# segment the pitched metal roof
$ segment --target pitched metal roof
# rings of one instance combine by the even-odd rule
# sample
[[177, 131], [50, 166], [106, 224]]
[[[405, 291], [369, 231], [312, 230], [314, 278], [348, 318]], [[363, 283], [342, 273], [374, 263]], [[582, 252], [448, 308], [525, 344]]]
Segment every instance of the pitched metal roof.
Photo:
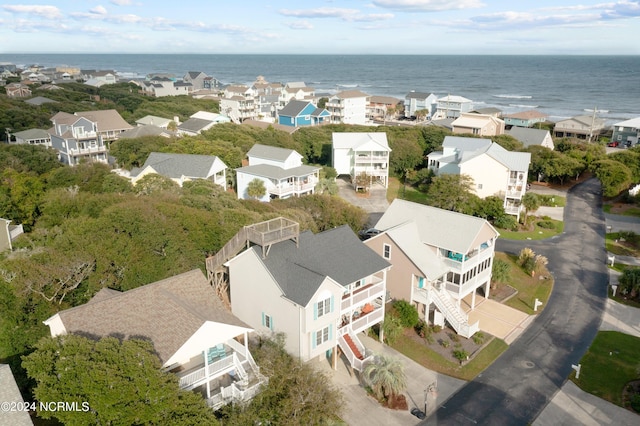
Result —
[[332, 135], [332, 142], [333, 148], [342, 149], [352, 149], [355, 151], [360, 147], [366, 144], [371, 143], [378, 145], [380, 151], [391, 151], [388, 144], [386, 132], [334, 132]]
[[[301, 306], [306, 306], [317, 291], [322, 282], [329, 277], [344, 287], [390, 266], [388, 262], [368, 247], [364, 245], [347, 225], [344, 225], [318, 234], [307, 231], [300, 234], [298, 248], [294, 242], [289, 240], [275, 244], [271, 248], [266, 258], [262, 262], [275, 279], [282, 290], [285, 297]], [[261, 249], [254, 247], [253, 249], [261, 257]]]
[[515, 126], [505, 132], [512, 136], [516, 139], [523, 143], [524, 146], [526, 147], [534, 145], [541, 145], [548, 135], [550, 134], [548, 130], [540, 129], [528, 128]]
[[615, 123], [614, 126], [619, 127], [619, 126], [624, 127], [640, 128], [640, 117], [636, 117], [636, 118], [631, 119], [620, 122]]
[[405, 99], [419, 99], [423, 100], [433, 95], [432, 93], [420, 92], [410, 91], [405, 97]]
[[414, 222], [417, 227], [420, 239], [424, 244], [453, 251], [457, 253], [467, 253], [472, 249], [500, 234], [485, 219], [399, 199], [395, 199], [390, 206], [376, 224], [374, 228], [384, 231], [409, 222]]
[[303, 157], [294, 150], [290, 149], [283, 148], [270, 146], [259, 144], [254, 144], [252, 148], [248, 151], [247, 156], [283, 162], [286, 161], [293, 153], [299, 157]]
[[213, 322], [234, 325], [251, 330], [251, 328], [233, 315], [222, 305], [213, 289], [202, 272], [197, 269], [124, 292], [110, 292], [98, 293], [99, 298], [83, 305], [62, 311], [58, 313], [68, 333], [82, 334], [94, 337], [117, 336], [124, 338], [146, 338], [151, 340], [160, 359], [165, 363], [206, 322]]

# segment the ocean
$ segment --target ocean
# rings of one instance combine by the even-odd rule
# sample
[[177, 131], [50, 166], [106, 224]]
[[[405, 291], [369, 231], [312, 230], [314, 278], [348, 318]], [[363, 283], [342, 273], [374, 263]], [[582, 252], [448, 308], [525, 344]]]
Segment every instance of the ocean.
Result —
[[38, 64], [46, 67], [64, 65], [87, 69], [112, 69], [124, 76], [144, 76], [155, 73], [170, 73], [180, 78], [190, 71], [201, 71], [220, 80], [223, 84], [238, 83], [252, 83], [260, 74], [269, 82], [284, 82], [302, 81], [316, 89], [316, 93], [333, 94], [340, 90], [357, 89], [371, 95], [392, 96], [403, 100], [410, 91], [434, 93], [439, 96], [458, 95], [473, 100], [475, 108], [498, 107], [506, 114], [534, 108], [549, 115], [552, 121], [578, 115], [592, 115], [595, 108], [597, 116], [611, 123], [640, 116], [640, 56], [471, 56], [449, 55], [278, 55], [114, 54], [0, 54], [0, 62], [9, 62], [18, 65]]

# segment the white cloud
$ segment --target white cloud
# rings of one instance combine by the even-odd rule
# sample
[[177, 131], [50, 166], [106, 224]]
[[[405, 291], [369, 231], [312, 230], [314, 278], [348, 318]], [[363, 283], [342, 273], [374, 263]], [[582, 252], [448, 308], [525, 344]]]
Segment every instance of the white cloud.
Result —
[[102, 6], [99, 5], [95, 7], [91, 9], [90, 8], [90, 13], [95, 14], [102, 15], [106, 15], [107, 13], [107, 9]]
[[304, 18], [344, 18], [358, 14], [359, 10], [354, 9], [334, 8], [317, 8], [313, 9], [302, 9], [296, 10], [286, 9], [282, 9], [278, 12], [285, 16], [299, 17]]
[[298, 30], [310, 30], [314, 28], [312, 24], [309, 22], [305, 20], [300, 20], [302, 21], [297, 21], [283, 24], [291, 29]]
[[374, 0], [372, 3], [376, 6], [384, 8], [402, 11], [423, 12], [427, 12], [462, 9], [480, 8], [486, 5], [479, 0]]
[[120, 6], [127, 6], [132, 4], [132, 1], [130, 0], [110, 0], [110, 3]]
[[3, 5], [2, 8], [10, 12], [27, 14], [39, 16], [48, 19], [58, 19], [62, 17], [62, 13], [58, 8], [54, 6], [44, 5]]

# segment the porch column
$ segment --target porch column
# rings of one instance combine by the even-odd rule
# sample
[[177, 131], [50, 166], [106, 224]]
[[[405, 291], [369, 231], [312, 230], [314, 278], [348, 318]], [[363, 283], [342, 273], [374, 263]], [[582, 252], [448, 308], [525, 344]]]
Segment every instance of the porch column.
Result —
[[209, 348], [206, 348], [203, 354], [204, 354], [204, 359], [205, 377], [207, 378], [206, 383], [206, 390], [207, 398], [208, 400], [211, 396], [210, 387], [210, 382], [208, 379], [208, 352]]
[[475, 307], [476, 293], [477, 289], [474, 289], [472, 293], [472, 300], [471, 305], [471, 309], [472, 311]]
[[333, 349], [332, 352], [332, 358], [331, 363], [332, 361], [332, 367], [334, 371], [337, 370], [337, 359], [338, 345], [336, 344]]
[[245, 359], [248, 359], [249, 355], [248, 352], [248, 334], [246, 330], [244, 333], [244, 343]]
[[485, 298], [488, 299], [489, 299], [490, 285], [490, 278], [485, 284]]

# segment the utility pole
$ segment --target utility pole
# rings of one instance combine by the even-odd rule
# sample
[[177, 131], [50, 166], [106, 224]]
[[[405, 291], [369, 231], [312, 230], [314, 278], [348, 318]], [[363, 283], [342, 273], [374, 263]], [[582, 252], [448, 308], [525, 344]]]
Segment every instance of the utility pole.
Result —
[[593, 130], [595, 123], [595, 118], [597, 109], [598, 108], [594, 106], [591, 123], [589, 134], [589, 138], [588, 142], [590, 143], [592, 141], [593, 135]]

